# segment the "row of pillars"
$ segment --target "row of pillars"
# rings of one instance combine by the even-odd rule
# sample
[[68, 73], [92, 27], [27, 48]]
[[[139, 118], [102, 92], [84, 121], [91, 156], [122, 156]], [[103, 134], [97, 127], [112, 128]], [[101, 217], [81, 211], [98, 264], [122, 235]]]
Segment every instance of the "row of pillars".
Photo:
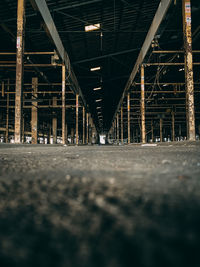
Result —
[[[186, 111], [187, 133], [187, 139], [191, 141], [196, 141], [195, 126], [195, 121], [194, 98], [194, 92], [193, 69], [192, 45], [191, 22], [191, 5], [190, 0], [182, 0], [183, 14], [183, 28], [184, 38], [185, 60], [185, 73], [186, 95]], [[141, 65], [141, 98], [140, 102], [141, 122], [141, 142], [144, 143], [146, 142], [146, 138], [145, 115], [145, 78], [144, 65]], [[128, 128], [128, 144], [130, 144], [130, 93], [128, 93], [127, 98]], [[172, 111], [172, 140], [175, 141], [175, 115]], [[119, 128], [119, 115], [117, 112], [115, 123], [114, 121], [113, 128], [115, 130]], [[121, 106], [121, 136], [123, 140], [123, 106]], [[160, 122], [160, 140], [163, 140], [162, 134], [163, 120], [161, 117]], [[119, 133], [118, 129], [115, 138], [119, 144]]]
[[[32, 103], [31, 129], [32, 137], [32, 144], [37, 144], [38, 136], [38, 113], [37, 96], [38, 82], [38, 78], [33, 78], [32, 81], [32, 93], [33, 91], [32, 98], [33, 102]], [[68, 134], [67, 134], [66, 113], [66, 108], [65, 101], [66, 101], [65, 97], [66, 93], [65, 72], [65, 66], [63, 63], [62, 70], [62, 143], [65, 144], [67, 143], [67, 138]], [[90, 140], [89, 132], [89, 128], [93, 126], [92, 121], [90, 114], [86, 111], [84, 105], [82, 108], [82, 115], [83, 113], [82, 122], [82, 134], [83, 132], [82, 139], [82, 143], [84, 144], [88, 144]], [[79, 143], [79, 96], [80, 95], [76, 94], [76, 120], [75, 124], [76, 142], [77, 146]], [[52, 125], [53, 143], [56, 144], [57, 142], [57, 117], [53, 115], [52, 121]], [[57, 107], [57, 98], [53, 96], [53, 107]], [[74, 128], [72, 128], [71, 131], [71, 137], [74, 141]], [[50, 130], [51, 131], [51, 127]]]
[[[24, 46], [25, 24], [25, 4], [26, 0], [18, 0], [17, 15], [17, 42], [16, 65], [16, 83], [15, 106], [15, 126], [14, 133], [15, 143], [22, 143], [22, 128], [23, 124], [22, 115], [22, 105], [23, 85], [24, 51]], [[38, 131], [38, 116], [37, 95], [38, 79], [33, 77], [32, 82], [33, 95], [31, 124], [32, 132], [32, 143], [35, 144], [37, 143]], [[66, 106], [65, 102], [66, 92], [66, 74], [65, 63], [62, 66], [62, 143], [65, 144], [67, 138], [66, 115]], [[85, 107], [83, 107], [83, 144], [88, 143], [89, 141], [89, 121], [90, 119], [93, 126], [93, 123], [89, 113], [86, 113]], [[79, 96], [80, 95], [76, 94], [76, 144], [79, 145], [79, 121], [78, 123], [79, 115]], [[56, 143], [57, 135], [57, 119], [55, 116], [52, 121], [53, 137], [54, 143]], [[53, 98], [53, 106], [56, 106], [56, 98]], [[86, 137], [85, 134], [85, 116], [86, 118]], [[8, 141], [8, 136], [6, 136], [6, 140]]]

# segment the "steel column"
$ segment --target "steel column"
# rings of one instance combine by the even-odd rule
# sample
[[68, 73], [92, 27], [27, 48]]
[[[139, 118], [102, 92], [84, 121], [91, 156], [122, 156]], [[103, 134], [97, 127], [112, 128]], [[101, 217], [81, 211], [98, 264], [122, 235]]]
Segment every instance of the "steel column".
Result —
[[163, 132], [162, 134], [163, 128], [163, 120], [164, 119], [160, 118], [160, 142], [164, 141], [163, 140]]
[[[9, 141], [9, 94], [7, 94], [7, 101], [6, 116], [6, 143], [10, 142]], [[8, 79], [7, 93], [8, 92], [9, 92], [10, 87], [9, 82], [10, 84], [10, 80]]]
[[145, 93], [144, 76], [144, 65], [141, 65], [141, 138], [142, 136], [141, 140], [143, 144], [144, 143], [146, 142], [146, 136], [145, 119]]
[[66, 71], [65, 64], [62, 64], [62, 143], [65, 144], [66, 144], [66, 103], [65, 99], [66, 95], [66, 81], [65, 83], [66, 77]]
[[85, 108], [83, 105], [83, 144], [85, 144]]
[[192, 43], [191, 22], [191, 1], [189, 0], [182, 0], [183, 16], [183, 26], [184, 38], [185, 60], [185, 67], [186, 89], [186, 106], [187, 114], [186, 119], [187, 117], [188, 136], [188, 140], [193, 141], [195, 141], [196, 137], [195, 136], [195, 121], [194, 100], [194, 89], [193, 72], [193, 68], [192, 47]]
[[151, 130], [152, 138], [152, 142], [154, 142], [154, 129], [153, 120], [151, 120]]
[[127, 98], [127, 105], [128, 119], [128, 144], [130, 144], [130, 133], [131, 135], [130, 130], [130, 93], [128, 93]]
[[124, 132], [123, 125], [123, 106], [121, 106], [121, 144], [123, 144], [123, 138], [124, 140], [123, 135], [123, 130]]
[[86, 142], [88, 145], [89, 141], [89, 114], [87, 111], [86, 118]]
[[22, 141], [22, 101], [23, 81], [23, 67], [24, 61], [23, 63], [24, 51], [24, 38], [25, 18], [25, 1], [27, 0], [18, 0], [17, 13], [17, 40], [16, 45], [17, 49], [16, 60], [16, 84], [15, 105], [15, 143], [21, 143]]
[[[52, 124], [53, 136], [53, 144], [56, 144], [57, 142], [57, 118], [55, 113], [54, 112], [54, 116], [52, 120]], [[53, 97], [53, 107], [56, 107], [57, 103], [57, 98], [55, 97]]]
[[79, 125], [79, 96], [80, 95], [76, 94], [76, 145], [80, 144], [79, 143], [79, 127], [78, 129]]
[[[32, 117], [31, 122], [32, 140], [32, 144], [37, 144], [38, 136], [38, 104], [37, 99], [38, 83], [38, 79], [39, 78], [36, 77], [32, 78], [32, 101], [33, 99], [32, 106], [32, 111], [31, 115]], [[37, 101], [34, 101], [35, 100]]]
[[119, 144], [119, 114], [117, 113], [116, 121], [117, 125], [117, 144]]
[[172, 112], [172, 141], [175, 141], [175, 114], [176, 113]]

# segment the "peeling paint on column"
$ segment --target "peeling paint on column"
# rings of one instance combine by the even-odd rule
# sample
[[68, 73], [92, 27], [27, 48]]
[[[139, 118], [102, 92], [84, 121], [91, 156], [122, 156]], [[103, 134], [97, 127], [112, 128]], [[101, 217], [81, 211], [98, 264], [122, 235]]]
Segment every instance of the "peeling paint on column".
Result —
[[18, 11], [17, 18], [17, 41], [16, 48], [17, 46], [16, 65], [16, 85], [15, 104], [15, 143], [21, 143], [22, 141], [22, 101], [23, 81], [23, 66], [24, 46], [24, 36], [25, 16], [25, 0], [18, 0], [18, 4], [17, 13]]
[[[33, 101], [32, 104], [32, 118], [31, 122], [32, 132], [32, 144], [37, 144], [38, 134], [38, 106], [37, 108], [38, 103], [37, 101]], [[38, 83], [38, 78], [34, 77], [36, 78], [32, 78], [32, 98], [33, 100], [37, 100]]]
[[192, 44], [191, 23], [191, 4], [190, 0], [182, 0], [183, 16], [183, 25], [184, 37], [185, 59], [185, 68], [186, 90], [186, 112], [187, 126], [188, 140], [193, 141], [195, 140], [195, 121], [194, 100], [194, 91], [193, 70], [193, 65], [192, 48]]

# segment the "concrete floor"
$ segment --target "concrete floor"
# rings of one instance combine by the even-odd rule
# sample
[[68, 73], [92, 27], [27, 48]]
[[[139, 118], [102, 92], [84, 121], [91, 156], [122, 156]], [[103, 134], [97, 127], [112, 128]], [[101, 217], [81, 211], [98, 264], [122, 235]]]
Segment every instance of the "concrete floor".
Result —
[[179, 142], [159, 145], [155, 147], [137, 145], [123, 146], [86, 146], [74, 147], [70, 146], [30, 145], [0, 145], [0, 266], [31, 267], [41, 266], [46, 267], [130, 267], [171, 267], [175, 266], [200, 267], [200, 261], [199, 251], [200, 245], [200, 142], [189, 143]]

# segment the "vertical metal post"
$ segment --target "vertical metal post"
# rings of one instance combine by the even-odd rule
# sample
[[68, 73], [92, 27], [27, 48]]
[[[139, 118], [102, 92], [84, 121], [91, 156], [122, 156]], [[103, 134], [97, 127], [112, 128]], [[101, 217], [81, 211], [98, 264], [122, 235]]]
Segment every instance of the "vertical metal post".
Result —
[[163, 126], [163, 120], [164, 119], [160, 118], [160, 142], [164, 141], [163, 140], [163, 132], [162, 134]]
[[7, 94], [7, 102], [6, 117], [6, 143], [10, 142], [9, 141], [9, 94], [10, 84], [10, 80], [8, 79]]
[[123, 144], [123, 138], [124, 140], [123, 135], [123, 130], [124, 132], [123, 125], [123, 106], [121, 106], [121, 144]]
[[88, 145], [89, 141], [89, 114], [87, 111], [86, 116], [86, 142]]
[[175, 114], [176, 113], [172, 112], [172, 141], [175, 141]]
[[16, 84], [15, 105], [15, 143], [21, 143], [22, 141], [22, 102], [23, 82], [23, 70], [24, 64], [23, 60], [24, 54], [24, 38], [25, 18], [25, 0], [18, 0], [17, 13], [17, 41], [16, 45], [17, 49], [16, 60]]
[[66, 95], [66, 81], [65, 83], [66, 77], [66, 72], [65, 65], [63, 62], [62, 67], [62, 144], [66, 144], [66, 103], [65, 99]]
[[130, 93], [128, 93], [127, 98], [127, 106], [128, 120], [128, 144], [130, 144]]
[[71, 144], [74, 144], [74, 128], [71, 128]]
[[116, 119], [115, 117], [114, 124], [114, 138], [115, 142], [117, 138], [117, 133], [116, 135], [117, 129], [116, 130], [117, 127], [116, 126], [117, 122], [116, 124]]
[[51, 144], [51, 123], [49, 123], [48, 126], [49, 127], [48, 132], [48, 142], [47, 140], [48, 144]]
[[179, 138], [182, 134], [182, 128], [180, 123], [179, 126]]
[[68, 144], [68, 126], [66, 122], [65, 129], [65, 134], [66, 132], [65, 137], [65, 144]]
[[[37, 99], [38, 83], [38, 79], [39, 78], [35, 77], [33, 78], [32, 79], [32, 111], [31, 115], [32, 117], [31, 122], [32, 140], [32, 144], [37, 144], [38, 136], [38, 104]], [[34, 101], [35, 100], [37, 101]]]
[[22, 134], [21, 143], [24, 143], [25, 139], [25, 118], [23, 113], [22, 116]]
[[193, 72], [193, 68], [192, 47], [192, 43], [191, 22], [191, 1], [189, 0], [182, 0], [183, 16], [183, 26], [184, 38], [185, 60], [185, 67], [186, 89], [186, 108], [187, 116], [186, 114], [187, 123], [188, 131], [187, 129], [188, 135], [188, 140], [193, 141], [195, 141], [195, 121], [194, 100], [194, 89]]
[[[57, 142], [57, 118], [55, 113], [52, 121], [53, 138], [53, 144], [56, 144]], [[56, 97], [53, 97], [53, 107], [56, 107], [57, 105], [57, 101]]]
[[144, 65], [141, 65], [141, 131], [142, 143], [145, 143], [146, 141], [146, 137], [145, 120], [145, 92], [144, 75]]
[[83, 105], [83, 144], [85, 144], [85, 108]]
[[116, 122], [117, 120], [117, 144], [119, 144], [119, 115], [117, 112]]
[[79, 131], [78, 127], [79, 121], [78, 122], [79, 118], [79, 96], [80, 95], [76, 94], [76, 145], [80, 144], [79, 143]]
[[152, 142], [154, 142], [154, 131], [153, 120], [151, 120], [151, 130], [152, 138]]

